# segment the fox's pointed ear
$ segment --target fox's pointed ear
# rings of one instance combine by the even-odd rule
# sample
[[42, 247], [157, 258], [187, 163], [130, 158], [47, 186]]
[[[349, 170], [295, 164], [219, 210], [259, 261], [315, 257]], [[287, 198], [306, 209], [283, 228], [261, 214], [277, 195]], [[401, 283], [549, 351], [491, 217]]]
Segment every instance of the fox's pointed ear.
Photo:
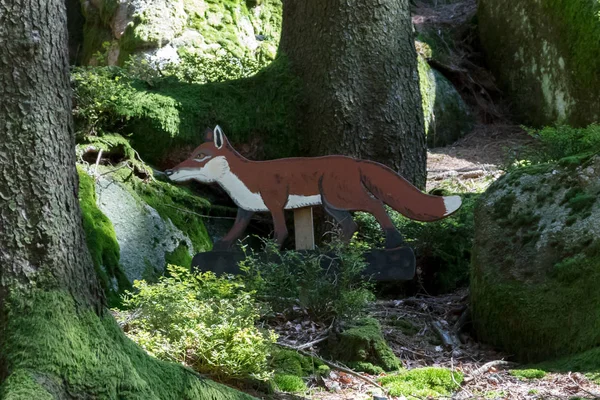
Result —
[[225, 141], [226, 140], [223, 131], [219, 125], [218, 125], [213, 129], [214, 135], [214, 142], [217, 149], [221, 149], [222, 148]]

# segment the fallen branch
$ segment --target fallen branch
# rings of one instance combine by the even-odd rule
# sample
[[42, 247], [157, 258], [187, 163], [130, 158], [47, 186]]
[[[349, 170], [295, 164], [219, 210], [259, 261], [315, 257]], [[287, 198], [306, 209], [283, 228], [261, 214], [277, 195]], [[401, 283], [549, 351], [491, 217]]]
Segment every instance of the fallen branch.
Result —
[[464, 378], [464, 382], [468, 382], [472, 381], [490, 370], [491, 368], [502, 365], [508, 365], [513, 364], [513, 363], [502, 360], [496, 360], [487, 363], [473, 371], [468, 376]]
[[297, 350], [301, 350], [312, 347], [312, 346], [317, 344], [323, 342], [328, 339], [328, 336], [327, 335], [325, 336], [315, 340], [301, 345], [296, 347]]
[[596, 399], [600, 399], [600, 393], [590, 391], [584, 388], [576, 381], [575, 381], [571, 375], [571, 372], [568, 373], [568, 378], [582, 391], [592, 396]]
[[460, 341], [453, 332], [451, 332], [443, 328], [441, 323], [438, 321], [431, 321], [430, 324], [435, 333], [436, 333], [442, 342], [446, 347], [454, 348], [460, 346]]
[[281, 343], [275, 343], [279, 346], [288, 349], [297, 351], [302, 354], [309, 357], [313, 357], [319, 360], [328, 366], [334, 369], [344, 372], [348, 374], [356, 377], [380, 389], [385, 392], [387, 391], [383, 387], [373, 380], [354, 371], [348, 368], [342, 366], [333, 362], [327, 360], [313, 353], [304, 350], [300, 350], [292, 346]]

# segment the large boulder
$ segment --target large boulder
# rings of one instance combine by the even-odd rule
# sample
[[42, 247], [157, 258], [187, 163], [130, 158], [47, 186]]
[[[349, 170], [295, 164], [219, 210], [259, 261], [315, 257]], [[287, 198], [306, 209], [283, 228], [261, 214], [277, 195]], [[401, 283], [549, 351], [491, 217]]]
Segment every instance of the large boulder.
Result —
[[539, 126], [558, 121], [581, 126], [597, 121], [600, 115], [600, 3], [595, 0], [526, 0], [517, 2], [509, 0], [480, 0], [478, 14], [481, 41], [490, 67], [513, 104], [518, 105], [514, 110], [524, 123]]
[[[190, 266], [193, 254], [211, 249], [212, 241], [201, 216], [210, 209], [210, 203], [185, 189], [152, 179], [141, 180], [124, 163], [119, 167], [105, 166], [79, 167], [80, 181], [79, 195], [88, 246], [97, 272], [111, 305], [119, 302], [118, 296], [125, 290], [130, 289], [132, 281], [142, 279], [153, 280], [164, 272], [167, 264]], [[78, 148], [79, 154], [97, 154], [95, 146], [89, 144]], [[108, 159], [117, 156], [116, 146], [106, 146]]]
[[475, 237], [472, 260], [471, 283], [472, 310], [475, 328], [480, 339], [497, 346], [524, 361], [535, 361], [578, 352], [600, 345], [600, 233], [600, 155], [567, 158], [555, 164], [544, 164], [517, 169], [495, 182], [479, 200], [475, 210]]
[[[95, 55], [98, 51], [106, 53], [104, 61], [110, 65], [123, 64], [130, 55], [141, 56], [158, 65], [179, 61], [179, 55], [181, 51], [211, 56], [230, 53], [239, 58], [246, 57], [258, 59], [272, 59], [275, 55], [281, 27], [281, 0], [219, 2], [200, 0], [82, 0], [82, 8], [86, 23], [84, 29], [84, 41], [80, 59], [85, 64], [99, 62]], [[103, 44], [109, 42], [109, 48], [104, 49]]]

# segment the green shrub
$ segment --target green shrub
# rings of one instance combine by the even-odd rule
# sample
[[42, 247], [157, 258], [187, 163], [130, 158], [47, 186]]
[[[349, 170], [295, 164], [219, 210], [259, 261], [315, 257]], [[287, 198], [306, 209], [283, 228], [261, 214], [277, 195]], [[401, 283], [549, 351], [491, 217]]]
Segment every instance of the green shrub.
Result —
[[[474, 207], [479, 194], [470, 194], [461, 194], [463, 204], [459, 211], [447, 218], [434, 222], [420, 222], [411, 220], [388, 208], [388, 212], [394, 223], [404, 237], [407, 244], [415, 250], [421, 281], [426, 289], [435, 292], [449, 292], [468, 283], [469, 269], [474, 232]], [[384, 235], [379, 225], [373, 216], [367, 213], [355, 213], [356, 221], [359, 226], [358, 240], [364, 243], [368, 247], [382, 247], [384, 242]]]
[[71, 83], [74, 89], [73, 100], [73, 113], [75, 121], [76, 131], [79, 136], [102, 134], [106, 131], [113, 131], [115, 126], [123, 123], [129, 113], [127, 111], [133, 104], [136, 92], [124, 70], [118, 67], [75, 67], [71, 74]]
[[576, 128], [565, 125], [560, 125], [553, 127], [545, 127], [539, 130], [531, 129], [527, 129], [528, 133], [539, 140], [541, 148], [533, 151], [530, 157], [534, 162], [541, 162], [554, 161], [573, 156], [586, 153], [595, 153], [600, 152], [600, 125], [596, 124], [592, 124], [585, 128]]
[[179, 151], [184, 147], [187, 154], [190, 146], [198, 146], [205, 128], [220, 124], [232, 143], [247, 143], [251, 140], [259, 141], [259, 158], [275, 158], [299, 155], [299, 142], [295, 130], [295, 112], [299, 91], [299, 83], [292, 75], [284, 58], [279, 58], [267, 67], [248, 78], [198, 84], [179, 80], [176, 75], [189, 76], [191, 80], [215, 79], [220, 80], [228, 76], [242, 76], [250, 71], [249, 67], [239, 68], [228, 71], [204, 71], [199, 69], [194, 72], [174, 72], [175, 76], [155, 76], [147, 72], [148, 68], [90, 67], [75, 68], [72, 73], [75, 124], [79, 139], [87, 135], [102, 135], [106, 133], [118, 133], [128, 138], [144, 160], [156, 164], [163, 162], [171, 153]]
[[168, 269], [170, 276], [160, 278], [157, 284], [151, 285], [144, 281], [135, 281], [134, 286], [136, 293], [128, 293], [123, 302], [131, 311], [119, 313], [118, 317], [128, 336], [151, 354], [163, 360], [178, 361], [191, 367], [198, 371], [219, 377], [240, 378], [250, 377], [260, 379], [268, 379], [267, 361], [270, 345], [275, 342], [276, 336], [271, 332], [262, 332], [254, 326], [259, 316], [253, 295], [240, 282], [227, 278], [218, 278], [212, 273], [193, 274], [184, 268], [170, 265]]
[[354, 247], [344, 245], [335, 241], [324, 248], [315, 252], [280, 251], [274, 242], [264, 240], [264, 250], [259, 254], [243, 246], [247, 258], [239, 264], [245, 276], [244, 280], [248, 286], [271, 302], [273, 309], [283, 310], [298, 302], [302, 308], [306, 309], [312, 318], [319, 321], [330, 321], [335, 317], [346, 320], [361, 317], [367, 304], [373, 300], [370, 283], [363, 278], [361, 274], [366, 265], [361, 252]]

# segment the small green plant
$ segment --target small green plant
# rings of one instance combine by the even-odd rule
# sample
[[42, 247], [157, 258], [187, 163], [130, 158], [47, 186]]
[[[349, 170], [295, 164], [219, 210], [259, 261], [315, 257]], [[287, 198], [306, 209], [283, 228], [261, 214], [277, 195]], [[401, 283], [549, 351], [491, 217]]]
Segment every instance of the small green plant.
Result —
[[193, 274], [183, 267], [168, 265], [169, 276], [160, 277], [157, 284], [151, 285], [144, 281], [134, 281], [135, 293], [126, 293], [123, 303], [130, 311], [118, 312], [118, 319], [129, 337], [151, 354], [161, 359], [180, 362], [202, 373], [206, 373], [221, 378], [252, 378], [264, 380], [270, 377], [267, 362], [270, 347], [277, 339], [273, 332], [263, 332], [254, 326], [259, 316], [253, 293], [245, 288], [243, 284], [232, 278], [218, 278], [212, 273]]
[[244, 280], [248, 286], [271, 302], [273, 309], [283, 310], [297, 303], [309, 313], [313, 319], [320, 321], [330, 321], [335, 317], [346, 320], [361, 317], [367, 304], [374, 298], [370, 289], [372, 285], [361, 275], [366, 265], [359, 248], [342, 244], [335, 240], [320, 251], [312, 252], [280, 251], [273, 241], [264, 240], [264, 250], [259, 254], [243, 246], [247, 258], [239, 264], [245, 275]]
[[539, 130], [531, 129], [527, 129], [529, 134], [540, 141], [541, 145], [541, 149], [532, 157], [536, 162], [555, 161], [568, 157], [585, 153], [593, 153], [600, 152], [600, 125], [596, 124], [592, 124], [585, 128], [576, 128], [565, 125], [560, 125], [553, 127], [545, 127]]
[[101, 134], [108, 128], [113, 127], [126, 119], [124, 111], [133, 106], [135, 91], [132, 87], [129, 79], [120, 67], [75, 67], [71, 74], [71, 82], [74, 89], [73, 108], [76, 130], [80, 136]]

